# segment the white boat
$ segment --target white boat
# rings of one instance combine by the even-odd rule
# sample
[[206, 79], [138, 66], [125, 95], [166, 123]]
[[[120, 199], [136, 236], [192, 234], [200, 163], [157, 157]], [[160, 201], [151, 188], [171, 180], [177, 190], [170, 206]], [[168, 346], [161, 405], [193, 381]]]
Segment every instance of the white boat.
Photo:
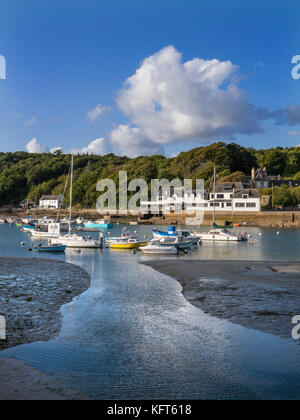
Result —
[[213, 201], [213, 227], [215, 228], [206, 233], [202, 232], [196, 232], [192, 234], [201, 240], [201, 241], [236, 242], [248, 240], [247, 239], [246, 235], [234, 231], [230, 231], [225, 227], [219, 226], [216, 224], [215, 209], [216, 185], [216, 168], [214, 168], [213, 181], [214, 188], [213, 193], [214, 200]]
[[0, 219], [0, 224], [5, 224], [5, 220], [4, 219]]
[[102, 233], [99, 234], [99, 240], [94, 239], [89, 237], [77, 235], [78, 234], [72, 234], [72, 201], [73, 183], [74, 161], [74, 157], [72, 154], [71, 165], [71, 175], [70, 198], [70, 212], [68, 222], [69, 220], [69, 233], [66, 235], [59, 235], [58, 237], [51, 240], [51, 244], [56, 245], [60, 244], [64, 245], [68, 248], [99, 248], [103, 247], [103, 242], [104, 242]]
[[49, 226], [47, 225], [52, 224], [56, 222], [55, 219], [52, 219], [46, 216], [38, 220], [38, 226]]
[[51, 244], [54, 245], [58, 245], [60, 244], [65, 246], [68, 248], [101, 248], [103, 245], [103, 236], [99, 238], [99, 240], [94, 239], [89, 237], [77, 235], [75, 234], [71, 234], [67, 235], [62, 235], [56, 238], [52, 239], [51, 240]]
[[76, 219], [76, 223], [79, 227], [80, 226], [84, 225], [85, 221], [85, 219], [81, 217], [79, 217]]
[[244, 235], [234, 232], [232, 232], [224, 228], [220, 229], [214, 229], [210, 231], [207, 233], [203, 233], [199, 232], [195, 234], [200, 237], [201, 241], [213, 241], [234, 242], [241, 241], [245, 240]]
[[109, 243], [123, 242], [127, 242], [127, 241], [130, 237], [131, 236], [129, 232], [128, 231], [124, 231], [120, 237], [107, 237], [106, 239], [106, 243], [111, 244]]
[[[34, 238], [39, 239], [49, 239], [58, 238], [60, 234], [60, 224], [58, 223], [50, 223], [46, 226], [48, 227], [47, 231], [43, 231], [38, 229], [30, 229], [28, 228], [27, 232]], [[26, 230], [26, 228], [25, 230], [23, 226], [23, 230], [27, 231]]]
[[179, 250], [183, 250], [193, 248], [199, 243], [200, 239], [197, 237], [193, 238], [193, 237], [186, 238], [179, 237], [175, 238], [163, 238], [159, 240], [162, 246], [174, 246]]
[[198, 234], [191, 234], [189, 230], [185, 229], [179, 229], [177, 230], [175, 226], [170, 226], [169, 225], [167, 233], [166, 231], [162, 231], [155, 228], [152, 231], [153, 235], [155, 239], [163, 239], [161, 238], [173, 239], [183, 241], [193, 241], [196, 246], [201, 238], [196, 235]]
[[149, 242], [149, 244], [145, 246], [140, 248], [144, 254], [156, 254], [171, 255], [175, 255], [179, 252], [176, 246], [172, 245], [163, 245], [159, 239], [154, 239]]

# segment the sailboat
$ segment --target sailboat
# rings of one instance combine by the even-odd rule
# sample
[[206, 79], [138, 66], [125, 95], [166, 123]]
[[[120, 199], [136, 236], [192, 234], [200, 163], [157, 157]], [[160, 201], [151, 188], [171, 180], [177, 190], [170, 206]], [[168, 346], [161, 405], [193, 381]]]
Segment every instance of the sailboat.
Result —
[[216, 224], [215, 219], [215, 208], [216, 186], [216, 169], [214, 166], [214, 186], [213, 195], [214, 199], [213, 204], [213, 229], [206, 233], [202, 232], [197, 232], [193, 234], [200, 238], [201, 241], [211, 241], [216, 242], [214, 241], [233, 242], [238, 242], [247, 240], [246, 236], [237, 232], [227, 230], [234, 228], [231, 226], [220, 226]]
[[214, 203], [213, 210], [213, 228], [216, 229], [231, 229], [234, 227], [230, 226], [223, 226], [216, 224], [215, 219], [215, 206], [216, 188], [216, 167], [214, 167], [214, 176], [213, 174], [214, 180], [214, 192], [213, 197], [214, 195], [214, 200], [213, 205]]
[[77, 235], [78, 234], [72, 234], [72, 211], [73, 189], [73, 183], [74, 161], [74, 157], [72, 154], [71, 163], [71, 175], [70, 198], [70, 204], [69, 227], [69, 233], [66, 235], [61, 235], [56, 238], [51, 240], [51, 244], [56, 245], [63, 245], [69, 248], [103, 248], [103, 235], [100, 231], [99, 240], [94, 239], [89, 237]]

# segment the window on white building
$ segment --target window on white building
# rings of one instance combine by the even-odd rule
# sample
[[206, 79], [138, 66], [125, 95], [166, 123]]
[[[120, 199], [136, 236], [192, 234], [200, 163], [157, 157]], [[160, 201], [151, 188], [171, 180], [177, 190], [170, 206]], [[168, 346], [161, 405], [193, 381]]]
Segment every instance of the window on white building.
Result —
[[246, 207], [251, 208], [252, 208], [256, 207], [256, 203], [254, 202], [252, 203], [246, 203]]
[[236, 207], [238, 208], [245, 207], [245, 203], [236, 203], [235, 206]]

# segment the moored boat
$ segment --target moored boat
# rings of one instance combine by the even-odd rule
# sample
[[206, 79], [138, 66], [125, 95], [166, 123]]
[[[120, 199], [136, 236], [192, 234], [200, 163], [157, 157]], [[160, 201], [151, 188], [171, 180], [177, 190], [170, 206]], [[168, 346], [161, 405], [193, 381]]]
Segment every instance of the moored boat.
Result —
[[66, 246], [61, 244], [56, 244], [58, 245], [54, 245], [42, 246], [37, 249], [39, 253], [40, 252], [52, 252], [56, 253], [65, 252], [66, 248], [67, 248]]
[[170, 255], [174, 255], [178, 254], [179, 251], [177, 247], [173, 245], [162, 244], [160, 240], [158, 239], [152, 239], [147, 245], [140, 248], [143, 253], [146, 254], [157, 254]]
[[110, 223], [108, 219], [101, 219], [94, 222], [90, 221], [89, 221], [85, 223], [84, 224], [85, 227], [91, 229], [108, 228], [112, 228], [115, 226], [111, 223]]
[[114, 243], [122, 242], [123, 243], [127, 241], [131, 236], [130, 237], [130, 232], [126, 231], [124, 231], [120, 237], [106, 237], [106, 242], [107, 244]]
[[222, 228], [224, 229], [214, 229], [206, 233], [203, 233], [199, 232], [195, 234], [200, 237], [201, 241], [214, 241], [233, 242], [237, 242], [247, 240], [246, 236], [233, 231], [227, 231], [229, 230]]
[[30, 229], [26, 231], [34, 238], [39, 239], [49, 239], [58, 238], [60, 234], [60, 224], [58, 223], [52, 223], [47, 225], [47, 230], [34, 229]]
[[69, 234], [67, 235], [62, 235], [57, 238], [55, 238], [51, 240], [51, 244], [56, 245], [60, 244], [64, 245], [68, 248], [88, 248], [92, 249], [101, 248], [103, 245], [103, 237], [100, 237], [99, 240], [94, 239], [89, 237], [77, 235], [75, 234]]
[[167, 233], [166, 231], [162, 231], [155, 228], [152, 230], [154, 238], [157, 239], [167, 238], [168, 239], [176, 239], [184, 241], [192, 241], [195, 245], [199, 243], [200, 237], [197, 236], [197, 234], [191, 234], [189, 230], [183, 229], [178, 229], [177, 231], [175, 226], [170, 226], [169, 225]]
[[144, 241], [142, 241], [138, 238], [130, 238], [123, 242], [119, 241], [110, 243], [110, 248], [113, 249], [136, 249], [146, 245], [148, 243]]

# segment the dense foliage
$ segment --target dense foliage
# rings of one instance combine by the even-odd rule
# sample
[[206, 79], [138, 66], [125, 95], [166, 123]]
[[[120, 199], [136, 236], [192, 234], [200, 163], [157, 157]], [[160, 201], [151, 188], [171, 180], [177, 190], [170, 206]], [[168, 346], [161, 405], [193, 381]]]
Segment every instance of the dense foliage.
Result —
[[[208, 184], [213, 172], [214, 165], [216, 165], [219, 180], [243, 181], [245, 177], [250, 175], [252, 167], [266, 167], [269, 174], [283, 176], [287, 178], [300, 178], [300, 148], [281, 148], [262, 150], [242, 147], [234, 143], [228, 144], [220, 142], [205, 147], [201, 147], [182, 153], [175, 157], [169, 158], [159, 155], [148, 157], [129, 158], [116, 156], [111, 154], [105, 156], [81, 155], [75, 157], [74, 186], [74, 204], [84, 208], [94, 207], [99, 194], [96, 190], [96, 183], [103, 178], [113, 179], [117, 183], [119, 170], [128, 171], [128, 179], [143, 178], [149, 183], [152, 178], [165, 178], [169, 179], [180, 178], [205, 179]], [[15, 153], [0, 153], [0, 205], [9, 204], [19, 204], [23, 199], [28, 198], [37, 203], [43, 194], [62, 194], [67, 181], [70, 168], [70, 155], [59, 154], [30, 154], [23, 152]]]

